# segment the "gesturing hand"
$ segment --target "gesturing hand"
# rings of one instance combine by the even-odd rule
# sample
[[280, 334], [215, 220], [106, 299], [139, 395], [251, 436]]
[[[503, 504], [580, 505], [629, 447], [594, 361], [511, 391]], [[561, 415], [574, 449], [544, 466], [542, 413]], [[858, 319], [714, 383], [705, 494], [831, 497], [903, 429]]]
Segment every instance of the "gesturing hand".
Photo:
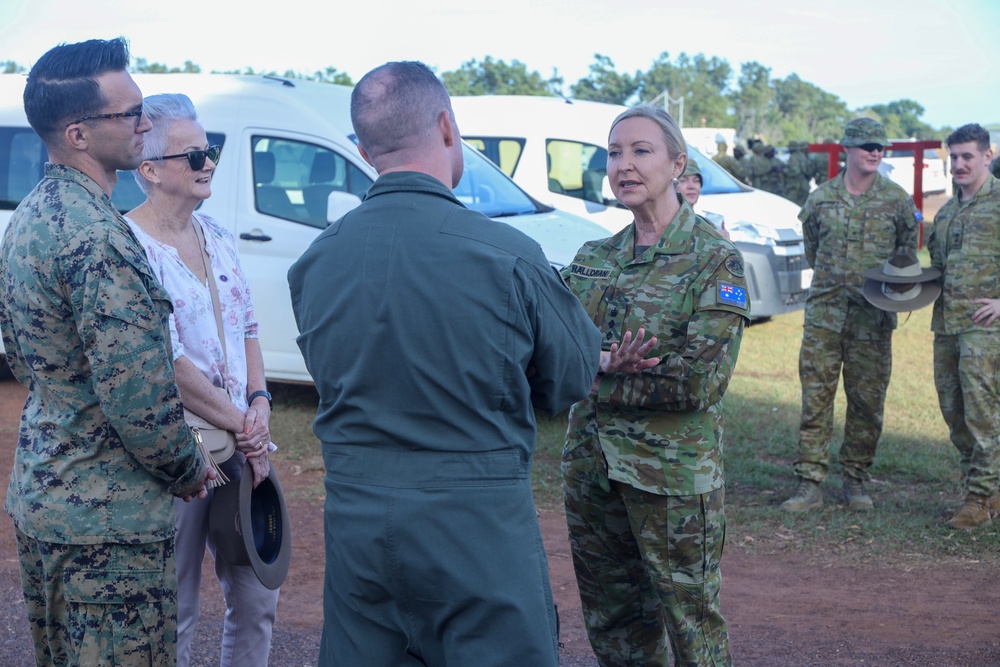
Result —
[[656, 346], [657, 340], [655, 336], [644, 343], [645, 333], [644, 327], [640, 327], [634, 339], [631, 330], [626, 331], [620, 344], [612, 343], [610, 352], [601, 351], [600, 369], [602, 373], [620, 372], [625, 373], [634, 373], [656, 366], [660, 361], [660, 357], [643, 358]]

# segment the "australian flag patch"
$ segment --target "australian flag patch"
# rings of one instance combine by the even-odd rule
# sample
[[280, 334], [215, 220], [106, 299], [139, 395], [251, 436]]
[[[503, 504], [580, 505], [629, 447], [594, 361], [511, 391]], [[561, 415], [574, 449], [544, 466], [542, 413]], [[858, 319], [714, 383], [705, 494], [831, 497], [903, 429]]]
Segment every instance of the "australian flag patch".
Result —
[[718, 292], [717, 303], [738, 307], [743, 309], [747, 309], [747, 295], [746, 288], [726, 283], [719, 283], [718, 288]]

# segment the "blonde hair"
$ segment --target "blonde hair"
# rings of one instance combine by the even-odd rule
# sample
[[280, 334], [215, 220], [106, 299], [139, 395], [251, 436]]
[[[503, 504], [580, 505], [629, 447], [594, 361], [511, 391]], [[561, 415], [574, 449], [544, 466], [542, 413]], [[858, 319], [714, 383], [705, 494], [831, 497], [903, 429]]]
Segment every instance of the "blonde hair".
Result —
[[687, 145], [680, 128], [671, 115], [662, 108], [646, 103], [641, 103], [629, 108], [617, 116], [613, 122], [609, 131], [609, 135], [620, 122], [629, 118], [647, 118], [655, 122], [661, 129], [670, 157], [675, 159], [681, 155], [687, 156]]

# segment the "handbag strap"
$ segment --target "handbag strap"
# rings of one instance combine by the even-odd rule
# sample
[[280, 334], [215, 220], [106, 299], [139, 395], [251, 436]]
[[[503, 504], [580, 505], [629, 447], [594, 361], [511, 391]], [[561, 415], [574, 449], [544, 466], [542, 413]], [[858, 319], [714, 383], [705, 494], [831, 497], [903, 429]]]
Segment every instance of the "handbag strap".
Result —
[[206, 240], [199, 220], [192, 214], [192, 219], [198, 239], [202, 260], [207, 276], [213, 308], [224, 359], [223, 374], [224, 388], [228, 388], [228, 361], [225, 335], [222, 321], [221, 310], [216, 283], [206, 248]]

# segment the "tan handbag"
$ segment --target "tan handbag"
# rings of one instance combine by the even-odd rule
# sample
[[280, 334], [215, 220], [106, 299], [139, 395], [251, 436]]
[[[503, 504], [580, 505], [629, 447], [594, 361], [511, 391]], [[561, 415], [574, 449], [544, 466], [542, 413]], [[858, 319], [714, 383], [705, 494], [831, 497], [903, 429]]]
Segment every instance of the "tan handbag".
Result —
[[[216, 479], [208, 481], [207, 486], [213, 488], [221, 486], [230, 480], [222, 471], [221, 464], [230, 458], [236, 451], [236, 433], [215, 426], [185, 407], [184, 412], [186, 421], [194, 434], [200, 454], [206, 463], [216, 470]], [[206, 271], [219, 337], [223, 352], [224, 360], [223, 368], [228, 372], [228, 363], [225, 338], [215, 280], [205, 248], [205, 240], [199, 221], [192, 219], [200, 246], [203, 264]], [[218, 386], [218, 390], [224, 392], [229, 401], [228, 391]]]

